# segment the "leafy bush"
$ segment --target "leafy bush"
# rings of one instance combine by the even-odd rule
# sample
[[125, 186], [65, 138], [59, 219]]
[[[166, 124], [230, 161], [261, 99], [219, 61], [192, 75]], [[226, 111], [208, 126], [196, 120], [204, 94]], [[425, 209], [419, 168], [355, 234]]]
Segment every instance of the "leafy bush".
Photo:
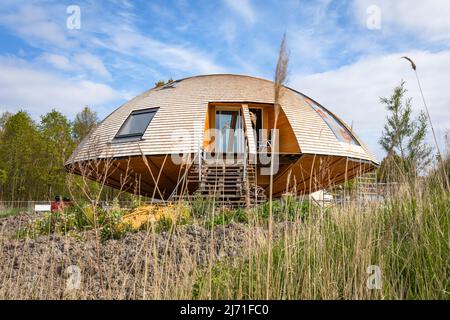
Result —
[[119, 206], [117, 202], [114, 202], [112, 208], [106, 211], [102, 218], [101, 223], [102, 227], [101, 232], [101, 237], [102, 241], [109, 239], [118, 239], [124, 236], [124, 235], [129, 232], [133, 230], [130, 224], [126, 224], [122, 223], [122, 218], [124, 217], [125, 213]]
[[21, 212], [26, 210], [27, 209], [16, 208], [12, 208], [10, 209], [1, 209], [0, 212], [0, 218], [2, 218], [10, 216], [19, 214]]
[[101, 230], [101, 240], [120, 237], [130, 229], [125, 226], [121, 225], [121, 220], [125, 213], [118, 205], [114, 205], [110, 210], [104, 210], [99, 207], [94, 207], [93, 205], [85, 203], [80, 204], [67, 207], [61, 210], [54, 212], [45, 214], [43, 218], [35, 220], [34, 222], [23, 229], [18, 231], [17, 237], [32, 237], [42, 235], [47, 235], [55, 233], [66, 234], [94, 229], [96, 227]]
[[[272, 209], [273, 219], [278, 222], [287, 220], [289, 221], [293, 221], [297, 219], [305, 219], [310, 211], [310, 205], [309, 201], [302, 201], [293, 196], [285, 196], [283, 200], [272, 200]], [[260, 217], [264, 220], [268, 220], [270, 212], [270, 206], [269, 202], [265, 202], [260, 208]]]
[[[222, 260], [198, 275], [191, 288], [191, 297], [197, 299], [377, 299], [449, 299], [449, 291], [448, 262], [450, 258], [448, 235], [450, 224], [450, 195], [443, 182], [426, 181], [418, 188], [406, 183], [401, 186], [398, 195], [381, 204], [362, 208], [357, 205], [330, 208], [321, 219], [307, 219], [301, 223], [294, 223], [279, 239], [275, 239], [270, 247], [265, 245], [258, 249], [249, 251], [242, 259], [232, 263]], [[379, 290], [367, 289], [368, 269], [372, 265], [380, 268], [382, 279]], [[305, 212], [306, 206], [298, 205], [296, 213]]]
[[247, 211], [243, 208], [227, 209], [225, 208], [220, 211], [217, 211], [214, 216], [214, 220], [211, 214], [205, 222], [205, 225], [210, 228], [214, 225], [227, 225], [232, 222], [236, 222], [247, 223], [248, 221], [248, 216]]
[[191, 211], [194, 218], [204, 218], [208, 216], [211, 212], [213, 208], [214, 204], [212, 200], [208, 198], [203, 197], [199, 195], [197, 195], [190, 204], [191, 208]]
[[155, 218], [156, 222], [156, 231], [165, 231], [170, 229], [176, 225], [184, 225], [192, 223], [192, 219], [191, 208], [187, 204], [183, 203], [178, 203], [174, 205], [170, 204], [166, 206], [157, 207], [155, 211], [152, 213]]

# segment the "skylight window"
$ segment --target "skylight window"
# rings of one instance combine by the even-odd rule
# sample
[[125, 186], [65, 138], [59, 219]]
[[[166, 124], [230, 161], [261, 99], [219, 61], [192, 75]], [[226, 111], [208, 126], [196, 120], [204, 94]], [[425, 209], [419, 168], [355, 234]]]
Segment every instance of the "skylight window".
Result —
[[337, 119], [326, 109], [316, 103], [310, 99], [306, 97], [303, 98], [309, 106], [318, 113], [321, 118], [322, 118], [332, 131], [338, 140], [338, 141], [358, 146], [360, 145], [349, 130]]
[[138, 137], [142, 137], [151, 121], [158, 110], [158, 108], [152, 108], [154, 109], [137, 110], [132, 112], [126, 120], [120, 129], [115, 138], [123, 138]]

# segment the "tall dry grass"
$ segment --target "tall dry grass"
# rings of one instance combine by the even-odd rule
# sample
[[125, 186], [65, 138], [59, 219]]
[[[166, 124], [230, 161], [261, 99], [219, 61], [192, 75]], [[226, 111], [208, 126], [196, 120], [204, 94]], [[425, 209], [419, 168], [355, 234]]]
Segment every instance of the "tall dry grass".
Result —
[[[188, 226], [176, 221], [163, 231], [153, 224], [146, 230], [125, 235], [123, 239], [100, 242], [97, 227], [85, 232], [46, 235], [35, 238], [13, 239], [6, 224], [13, 222], [20, 228], [25, 222], [20, 215], [0, 221], [0, 298], [5, 299], [288, 299], [448, 299], [450, 295], [450, 232], [450, 193], [447, 187], [448, 178], [439, 168], [425, 177], [395, 176], [398, 183], [385, 200], [369, 203], [351, 202], [324, 208], [314, 205], [302, 206], [294, 201], [275, 206], [277, 202], [232, 213], [239, 217], [240, 223], [229, 222], [230, 209], [214, 206], [214, 202], [175, 204], [174, 210], [181, 212], [189, 206], [192, 220]], [[88, 171], [78, 182], [87, 198], [97, 204], [102, 187], [91, 189], [86, 179], [92, 174]], [[366, 286], [371, 275], [366, 270], [375, 265], [381, 272], [379, 289]], [[72, 265], [80, 269], [80, 287], [70, 287]], [[102, 166], [92, 163], [86, 170], [101, 170]], [[100, 183], [104, 185], [105, 175], [100, 175]], [[159, 175], [152, 175], [157, 185]], [[447, 168], [450, 164], [449, 157], [446, 162]]]
[[[267, 271], [268, 256], [266, 251], [252, 251], [235, 266], [218, 265], [213, 274], [213, 289], [212, 298], [223, 299], [265, 299], [269, 287], [269, 299], [446, 299], [450, 298], [449, 265], [449, 243], [450, 195], [442, 185], [430, 182], [402, 185], [396, 196], [390, 201], [363, 207], [354, 204], [347, 206], [330, 208], [322, 214], [314, 212], [304, 221], [287, 222], [283, 224], [284, 231], [281, 238], [274, 243], [271, 252], [271, 262]], [[381, 269], [381, 289], [368, 289], [367, 282], [370, 275], [367, 269], [374, 265]], [[269, 284], [264, 276], [268, 270], [271, 274]], [[207, 298], [203, 291], [199, 291], [198, 298]]]
[[[78, 239], [72, 235], [53, 235], [30, 239], [12, 240], [0, 229], [0, 298], [15, 299], [266, 299], [449, 299], [449, 245], [450, 195], [439, 172], [424, 178], [416, 178], [403, 181], [389, 200], [368, 204], [352, 203], [322, 208], [311, 206], [305, 211], [294, 211], [286, 204], [274, 210], [272, 243], [268, 251], [268, 231], [267, 206], [245, 210], [247, 222], [228, 225], [205, 226], [203, 222], [214, 216], [227, 215], [225, 208], [213, 209], [209, 203], [202, 209], [205, 215], [195, 216], [191, 226], [173, 225], [163, 233], [154, 228], [131, 234], [120, 240], [111, 240], [98, 244], [94, 235]], [[72, 290], [67, 288], [67, 268], [70, 264], [78, 266], [81, 272], [81, 287]], [[381, 289], [371, 289], [366, 285], [370, 275], [366, 272], [370, 266], [378, 266], [381, 272]]]

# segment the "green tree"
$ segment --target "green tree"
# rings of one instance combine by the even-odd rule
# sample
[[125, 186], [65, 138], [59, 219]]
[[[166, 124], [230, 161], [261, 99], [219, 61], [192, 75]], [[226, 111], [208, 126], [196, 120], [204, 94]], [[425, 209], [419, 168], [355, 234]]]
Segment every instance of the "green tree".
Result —
[[0, 117], [0, 135], [7, 121], [12, 115], [12, 114], [8, 112], [4, 112]]
[[3, 177], [2, 180], [6, 180], [2, 187], [2, 194], [7, 196], [12, 200], [26, 200], [31, 198], [33, 190], [39, 177], [40, 172], [39, 167], [39, 159], [38, 155], [41, 145], [40, 138], [35, 124], [29, 115], [24, 111], [20, 111], [15, 114], [8, 117], [3, 126], [0, 141], [0, 168]]
[[409, 173], [416, 174], [427, 166], [431, 161], [431, 154], [432, 148], [425, 143], [425, 139], [427, 132], [427, 118], [424, 112], [420, 111], [419, 115], [413, 119], [411, 103], [412, 99], [404, 96], [407, 91], [404, 80], [399, 86], [395, 87], [392, 95], [388, 98], [381, 98], [381, 103], [385, 105], [388, 112], [385, 125], [379, 143], [387, 153], [385, 168], [394, 166], [400, 169], [402, 173]]
[[[11, 115], [9, 112], [4, 112], [0, 117], [0, 146], [2, 142], [2, 135], [3, 129], [7, 121]], [[0, 164], [0, 188], [1, 190], [1, 186], [7, 182], [8, 175], [6, 170], [1, 168], [2, 166], [1, 162]], [[0, 195], [0, 200], [1, 198], [1, 193]], [[0, 158], [1, 160], [1, 156]]]
[[[38, 124], [33, 121], [27, 112], [21, 110], [15, 114], [4, 113], [0, 118], [0, 199], [17, 201], [24, 200], [50, 200], [56, 195], [69, 196], [68, 188], [66, 179], [68, 174], [63, 165], [73, 151], [77, 142], [75, 136], [80, 139], [90, 131], [97, 122], [95, 113], [86, 108], [80, 114], [73, 125], [65, 116], [54, 110], [42, 116]], [[113, 198], [118, 191], [105, 187], [102, 198]], [[82, 190], [72, 196], [83, 198]], [[94, 186], [96, 182], [91, 182]]]
[[60, 194], [65, 192], [65, 184], [66, 172], [64, 167], [64, 163], [73, 151], [75, 144], [72, 138], [72, 129], [69, 120], [63, 115], [55, 110], [52, 111], [41, 117], [41, 121], [39, 125], [39, 131], [43, 146], [41, 152], [40, 158], [42, 162], [40, 167], [42, 168], [40, 179], [46, 187], [47, 198], [52, 198], [54, 193]]
[[74, 121], [73, 126], [73, 136], [76, 142], [79, 143], [98, 125], [98, 118], [97, 113], [93, 111], [87, 106], [85, 106], [82, 111], [77, 114]]
[[0, 186], [4, 184], [5, 182], [6, 184], [7, 178], [7, 174], [6, 170], [2, 169], [0, 169]]

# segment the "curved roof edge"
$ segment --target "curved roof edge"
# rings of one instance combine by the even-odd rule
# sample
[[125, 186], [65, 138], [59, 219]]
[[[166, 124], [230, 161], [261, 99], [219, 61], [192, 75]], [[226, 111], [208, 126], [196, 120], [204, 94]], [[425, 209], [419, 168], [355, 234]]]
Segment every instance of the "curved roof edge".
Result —
[[[142, 98], [146, 95], [155, 90], [160, 90], [161, 87], [153, 87], [144, 91], [135, 97], [123, 103], [112, 111], [99, 123], [97, 127], [88, 134], [79, 144], [74, 152], [69, 158], [66, 162], [66, 164], [70, 164], [76, 157], [79, 149], [81, 149], [92, 136], [101, 125], [107, 120], [117, 111], [126, 105], [134, 101]], [[298, 95], [302, 98], [308, 99], [312, 101], [322, 108], [329, 112], [340, 124], [350, 132], [363, 149], [371, 158], [375, 159], [374, 163], [379, 164], [379, 162], [374, 155], [367, 146], [351, 128], [339, 117], [314, 99], [299, 91], [285, 85], [283, 87], [289, 90]], [[174, 80], [174, 82], [180, 82], [191, 79], [211, 77], [222, 77], [220, 76], [229, 77], [239, 77], [263, 81], [267, 83], [274, 84], [272, 80], [267, 79], [243, 74], [223, 73], [211, 74], [205, 74], [190, 76]]]

